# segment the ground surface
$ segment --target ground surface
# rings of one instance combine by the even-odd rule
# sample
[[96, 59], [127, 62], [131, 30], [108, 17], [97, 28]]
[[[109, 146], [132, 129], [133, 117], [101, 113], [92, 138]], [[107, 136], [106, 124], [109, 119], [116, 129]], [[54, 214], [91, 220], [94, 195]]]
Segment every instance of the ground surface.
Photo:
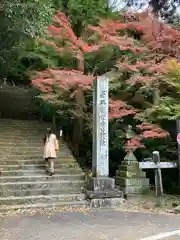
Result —
[[[150, 236], [167, 232], [180, 230], [180, 216], [172, 214], [160, 214], [152, 213], [128, 212], [116, 210], [112, 211], [103, 210], [89, 211], [90, 210], [76, 211], [70, 212], [66, 211], [56, 212], [48, 215], [44, 215], [37, 213], [31, 216], [23, 215], [5, 216], [0, 218], [0, 239], [3, 240], [136, 240], [146, 238]], [[180, 234], [179, 236], [175, 233], [173, 236], [162, 238], [162, 236], [155, 238], [148, 238], [151, 239], [180, 240]]]

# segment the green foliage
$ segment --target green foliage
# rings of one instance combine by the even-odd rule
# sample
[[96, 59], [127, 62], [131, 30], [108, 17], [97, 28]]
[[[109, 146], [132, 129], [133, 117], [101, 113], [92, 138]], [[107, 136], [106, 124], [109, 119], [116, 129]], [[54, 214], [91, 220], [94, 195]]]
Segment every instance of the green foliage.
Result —
[[89, 24], [95, 24], [99, 19], [99, 18], [108, 16], [113, 15], [114, 15], [108, 8], [108, 1], [106, 0], [98, 0], [100, 1], [92, 0], [64, 0], [60, 1], [56, 0], [53, 0], [56, 9], [60, 10], [60, 9], [67, 14], [71, 21], [73, 29], [77, 36], [80, 36], [85, 26]]
[[42, 35], [45, 28], [51, 21], [53, 11], [52, 4], [50, 0], [46, 0], [42, 1], [36, 0], [25, 1], [15, 0], [10, 1], [6, 0], [3, 0], [1, 4], [0, 25], [0, 40], [1, 38], [0, 47], [0, 76], [7, 77], [8, 73], [11, 68], [18, 60], [22, 50], [25, 48], [26, 40], [35, 38], [38, 34]]
[[4, 20], [8, 22], [8, 25], [12, 32], [14, 31], [21, 32], [23, 36], [27, 36], [33, 38], [38, 34], [41, 33], [44, 28], [45, 27], [49, 24], [50, 24], [53, 11], [52, 6], [52, 2], [49, 0], [40, 1], [38, 0], [22, 1], [16, 0], [10, 1], [4, 0], [3, 3], [4, 16], [5, 18]]
[[160, 120], [175, 120], [180, 118], [180, 105], [178, 100], [171, 97], [167, 96], [168, 97], [161, 97], [160, 102], [160, 104], [154, 109], [156, 118]]
[[72, 23], [76, 25], [77, 23], [81, 22], [82, 26], [86, 26], [88, 24], [94, 24], [96, 20], [107, 14], [107, 1], [105, 0], [98, 0], [100, 1], [92, 0], [69, 0], [68, 3], [68, 12], [71, 19]]
[[158, 106], [157, 106], [153, 108], [153, 112], [154, 118], [158, 119], [159, 120], [175, 120], [180, 118], [180, 103], [179, 105], [180, 99], [180, 65], [177, 61], [173, 60], [174, 61], [169, 61], [167, 65], [167, 70], [165, 75], [164, 76], [164, 81], [160, 89], [161, 96], [160, 99]]
[[[7, 17], [4, 19], [10, 21], [6, 24], [14, 24], [9, 36], [7, 48], [3, 46], [4, 50], [4, 56], [1, 52], [1, 46], [0, 49], [0, 57], [2, 56], [3, 62], [1, 74], [13, 76], [16, 82], [20, 81], [25, 83], [29, 82], [28, 72], [32, 70], [38, 70], [50, 67], [68, 67], [75, 68], [77, 61], [68, 55], [61, 55], [55, 51], [52, 47], [45, 46], [34, 40], [26, 41], [37, 35], [42, 35], [44, 32], [44, 28], [50, 23], [54, 7], [57, 10], [63, 10], [69, 17], [74, 30], [77, 35], [81, 35], [84, 29], [88, 24], [95, 23], [102, 17], [110, 16], [114, 17], [116, 15], [107, 8], [107, 0], [102, 0], [98, 1], [92, 0], [77, 0], [79, 1], [71, 0], [67, 1], [59, 0], [46, 0], [40, 1], [32, 0], [26, 4], [26, 3], [20, 5], [19, 0], [14, 0], [14, 2], [9, 3], [8, 1], [4, 1]], [[104, 67], [104, 72], [108, 70], [108, 66], [112, 67], [115, 61], [111, 63], [108, 61], [104, 61], [98, 67], [102, 73]], [[87, 65], [86, 67], [87, 71], [92, 71], [94, 62], [91, 60], [95, 56], [87, 57]], [[5, 30], [4, 37], [7, 35]], [[1, 33], [1, 25], [0, 27], [0, 35]], [[12, 14], [16, 12], [15, 16]], [[10, 40], [14, 38], [13, 42]]]

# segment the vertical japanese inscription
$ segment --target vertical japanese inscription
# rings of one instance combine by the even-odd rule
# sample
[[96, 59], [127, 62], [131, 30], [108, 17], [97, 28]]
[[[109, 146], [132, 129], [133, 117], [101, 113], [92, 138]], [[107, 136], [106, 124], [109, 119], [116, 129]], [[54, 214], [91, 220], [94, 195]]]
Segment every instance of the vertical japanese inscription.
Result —
[[102, 89], [102, 91], [100, 93], [100, 114], [99, 118], [100, 122], [100, 147], [105, 147], [107, 144], [107, 140], [106, 123], [107, 119], [106, 104], [107, 106], [106, 97], [107, 93], [106, 91]]

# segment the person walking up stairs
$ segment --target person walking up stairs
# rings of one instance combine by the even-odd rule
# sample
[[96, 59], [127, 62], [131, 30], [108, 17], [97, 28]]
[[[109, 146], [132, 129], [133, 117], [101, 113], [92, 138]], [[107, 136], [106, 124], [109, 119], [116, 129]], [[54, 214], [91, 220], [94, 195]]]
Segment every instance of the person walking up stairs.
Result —
[[70, 152], [65, 143], [61, 143], [61, 151], [57, 152], [57, 158], [54, 164], [55, 164], [56, 174], [52, 176], [48, 176], [46, 172], [44, 160], [42, 157], [43, 149], [42, 138], [44, 131], [47, 127], [47, 124], [43, 124], [36, 121], [27, 121], [6, 119], [2, 119], [0, 122], [0, 211], [4, 211], [14, 209], [43, 208], [60, 207], [69, 206], [82, 207], [86, 206], [86, 202], [84, 198], [84, 194], [81, 193], [81, 190], [84, 185], [84, 178], [83, 173]]
[[54, 175], [54, 162], [57, 156], [56, 155], [56, 151], [60, 150], [59, 149], [58, 145], [58, 141], [55, 134], [53, 132], [51, 128], [47, 128], [47, 130], [44, 139], [44, 156], [43, 156], [47, 165], [47, 171], [50, 175], [50, 176]]

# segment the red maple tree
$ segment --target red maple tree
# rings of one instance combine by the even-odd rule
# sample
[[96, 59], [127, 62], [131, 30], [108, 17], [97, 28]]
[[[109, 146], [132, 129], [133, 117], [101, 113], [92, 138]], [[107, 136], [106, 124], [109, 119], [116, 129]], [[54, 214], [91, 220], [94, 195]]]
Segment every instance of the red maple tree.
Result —
[[[166, 61], [173, 57], [177, 57], [179, 50], [178, 46], [180, 43], [179, 32], [165, 24], [157, 21], [149, 12], [124, 15], [124, 22], [117, 20], [116, 21], [102, 20], [98, 26], [90, 26], [89, 29], [99, 34], [100, 38], [99, 40], [101, 44], [107, 43], [118, 46], [123, 51], [127, 50], [138, 56], [137, 57], [136, 62], [134, 59], [124, 58], [122, 63], [122, 58], [117, 62], [116, 66], [120, 71], [128, 72], [130, 77], [127, 78], [126, 83], [128, 85], [134, 85], [139, 89], [147, 85], [155, 88], [159, 87], [163, 81], [163, 77], [166, 70]], [[137, 136], [127, 142], [126, 149], [135, 149], [139, 147], [144, 147], [140, 140], [151, 138], [162, 138], [166, 137], [170, 134], [159, 127], [159, 126], [150, 124], [152, 125], [147, 129], [141, 128], [141, 137], [137, 135]], [[112, 105], [110, 102], [110, 118], [116, 118], [130, 115], [134, 116], [140, 112], [136, 109], [134, 109], [121, 101], [117, 100]], [[139, 45], [136, 44], [133, 37], [138, 35]], [[132, 37], [128, 37], [127, 30], [130, 36]]]
[[[107, 45], [112, 45], [117, 47], [122, 51], [130, 51], [134, 56], [138, 55], [136, 61], [129, 61], [128, 57], [124, 58], [122, 64], [122, 58], [117, 62], [116, 66], [119, 70], [129, 72], [130, 76], [125, 82], [130, 85], [142, 85], [151, 84], [151, 86], [156, 85], [162, 80], [163, 73], [166, 71], [165, 66], [165, 61], [172, 57], [177, 57], [179, 50], [178, 45], [180, 42], [180, 34], [179, 32], [163, 23], [157, 21], [152, 15], [147, 12], [135, 14], [123, 14], [124, 20], [101, 20], [98, 26], [88, 26], [88, 30], [90, 33], [98, 35], [97, 42], [93, 44], [89, 44], [88, 42], [76, 36], [73, 31], [69, 20], [63, 13], [57, 12], [55, 16], [53, 25], [48, 27], [47, 33], [49, 40], [39, 39], [42, 44], [53, 46], [60, 54], [66, 54], [66, 52], [70, 52], [78, 61], [78, 70], [70, 70], [48, 69], [44, 71], [37, 72], [36, 75], [32, 81], [33, 86], [37, 87], [43, 92], [52, 92], [52, 87], [55, 85], [62, 89], [73, 89], [75, 92], [79, 87], [85, 91], [91, 87], [94, 76], [84, 74], [84, 54], [87, 53], [96, 51]], [[164, 138], [169, 134], [156, 125], [149, 125], [149, 128], [137, 127], [142, 132], [133, 139], [129, 140], [127, 143], [126, 149], [135, 149], [144, 146], [140, 141], [144, 138]], [[121, 100], [113, 100], [109, 99], [109, 119], [120, 118], [130, 116], [134, 117], [139, 111]], [[134, 36], [138, 34], [138, 45], [135, 41]], [[141, 61], [140, 56], [144, 56]], [[140, 72], [144, 74], [136, 74]]]
[[122, 118], [122, 117], [130, 115], [133, 116], [136, 114], [136, 110], [130, 106], [127, 105], [124, 101], [120, 100], [110, 100], [109, 103], [109, 119]]
[[44, 44], [46, 45], [53, 46], [59, 53], [63, 53], [66, 54], [68, 50], [72, 55], [78, 59], [78, 68], [80, 71], [84, 71], [84, 53], [86, 52], [90, 52], [98, 50], [101, 46], [102, 45], [89, 45], [84, 41], [81, 38], [77, 37], [73, 31], [69, 20], [65, 14], [61, 12], [57, 12], [54, 17], [53, 23], [54, 24], [49, 26], [47, 31], [46, 32], [49, 39], [47, 40], [40, 38], [39, 41]]

